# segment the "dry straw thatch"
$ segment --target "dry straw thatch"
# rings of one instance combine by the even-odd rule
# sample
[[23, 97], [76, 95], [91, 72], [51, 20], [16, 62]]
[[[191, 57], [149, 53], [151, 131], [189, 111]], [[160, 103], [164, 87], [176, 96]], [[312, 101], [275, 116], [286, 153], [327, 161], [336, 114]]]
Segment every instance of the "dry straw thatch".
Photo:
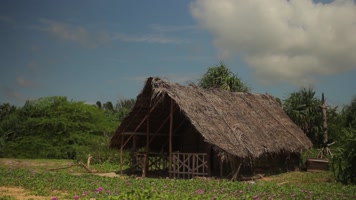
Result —
[[[145, 132], [144, 126], [140, 124], [144, 118], [150, 111], [155, 104], [162, 104], [153, 109], [164, 110], [169, 110], [169, 106], [166, 99], [172, 99], [175, 104], [183, 115], [202, 136], [206, 142], [211, 144], [232, 155], [242, 158], [257, 158], [266, 153], [270, 154], [287, 153], [298, 153], [313, 146], [311, 142], [299, 128], [290, 119], [285, 113], [273, 96], [266, 94], [258, 94], [234, 92], [218, 89], [206, 89], [200, 88], [194, 85], [184, 86], [167, 82], [155, 77], [149, 77], [142, 91], [138, 96], [136, 103], [133, 109], [120, 125], [112, 139], [110, 146], [118, 149], [129, 136], [122, 134], [126, 132]], [[149, 127], [157, 127], [164, 122], [157, 112], [151, 112], [149, 117], [153, 119]], [[169, 111], [164, 115], [162, 110], [160, 116], [168, 116]]]

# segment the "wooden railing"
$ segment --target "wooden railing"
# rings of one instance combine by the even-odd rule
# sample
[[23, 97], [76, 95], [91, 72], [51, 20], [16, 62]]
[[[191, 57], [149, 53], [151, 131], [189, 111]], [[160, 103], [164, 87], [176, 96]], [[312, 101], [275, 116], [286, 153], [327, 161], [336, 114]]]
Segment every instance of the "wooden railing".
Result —
[[[148, 159], [148, 169], [149, 171], [158, 170], [163, 170], [168, 168], [168, 156], [165, 154], [160, 154], [150, 153], [147, 159]], [[135, 167], [141, 170], [145, 164], [145, 160], [147, 155], [147, 153], [143, 152], [135, 152], [134, 155], [136, 159], [137, 164], [133, 167]]]
[[169, 170], [171, 178], [192, 178], [196, 176], [208, 176], [208, 170], [207, 153], [176, 153], [176, 152], [171, 154], [172, 158], [172, 161], [170, 171]]

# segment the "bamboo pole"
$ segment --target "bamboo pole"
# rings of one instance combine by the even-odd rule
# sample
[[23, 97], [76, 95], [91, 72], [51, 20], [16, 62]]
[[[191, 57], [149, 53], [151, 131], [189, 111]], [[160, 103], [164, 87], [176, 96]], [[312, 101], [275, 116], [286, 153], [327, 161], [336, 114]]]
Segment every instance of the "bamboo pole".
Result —
[[172, 171], [171, 173], [172, 167], [172, 138], [173, 122], [173, 103], [174, 103], [172, 98], [171, 97], [170, 108], [170, 119], [169, 136], [169, 176], [171, 179], [172, 175]]

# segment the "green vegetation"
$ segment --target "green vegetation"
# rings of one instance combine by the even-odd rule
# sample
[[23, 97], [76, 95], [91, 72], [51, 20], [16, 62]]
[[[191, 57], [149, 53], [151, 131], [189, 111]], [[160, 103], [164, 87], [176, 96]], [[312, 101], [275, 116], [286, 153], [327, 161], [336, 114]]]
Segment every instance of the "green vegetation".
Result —
[[356, 130], [354, 129], [348, 128], [350, 129], [343, 129], [341, 137], [341, 141], [343, 141], [335, 150], [336, 155], [333, 160], [333, 167], [336, 179], [341, 182], [346, 184], [351, 183], [356, 184]]
[[249, 87], [236, 75], [221, 62], [220, 65], [213, 67], [208, 68], [208, 70], [202, 77], [199, 81], [198, 85], [203, 88], [219, 88], [227, 90], [234, 92], [246, 92], [250, 91]]
[[[8, 160], [0, 159], [0, 185], [10, 187], [22, 187], [31, 193], [28, 194], [46, 196], [50, 198], [65, 199], [88, 199], [92, 198], [99, 199], [273, 199], [351, 199], [356, 198], [356, 186], [349, 186], [335, 183], [332, 174], [326, 172], [320, 173], [294, 172], [275, 176], [267, 177], [263, 180], [244, 182], [235, 182], [216, 179], [207, 179], [203, 178], [186, 180], [180, 179], [156, 178], [144, 178], [123, 176], [109, 177], [98, 176], [94, 174], [83, 173], [80, 175], [69, 170], [78, 170], [73, 168], [56, 171], [49, 171], [45, 169], [68, 164], [68, 160], [57, 160], [53, 162], [49, 160], [16, 160], [15, 163], [22, 163], [22, 165], [16, 167], [2, 164]], [[8, 195], [0, 198], [4, 199], [12, 197]], [[43, 165], [38, 166], [39, 162]]]
[[135, 101], [131, 100], [123, 100], [118, 103], [121, 109], [119, 110], [114, 109], [111, 102], [105, 103], [104, 110], [95, 106], [86, 104], [82, 102], [69, 101], [64, 97], [47, 97], [34, 100], [28, 100], [23, 107], [17, 108], [8, 104], [1, 105], [0, 109], [0, 157], [17, 158], [39, 158], [85, 160], [89, 152], [93, 157], [93, 163], [114, 162], [118, 159], [117, 151], [109, 149], [108, 142], [120, 121], [129, 112], [127, 106], [132, 106], [123, 103]]
[[[89, 105], [82, 102], [68, 101], [66, 97], [53, 96], [41, 98], [34, 100], [28, 100], [21, 108], [7, 103], [0, 104], [0, 157], [4, 158], [51, 159], [69, 159], [76, 162], [84, 162], [89, 154], [93, 155], [92, 164], [110, 168], [111, 163], [118, 163], [119, 156], [117, 151], [109, 149], [109, 141], [113, 133], [122, 120], [130, 111], [135, 103], [135, 99], [120, 100], [115, 105], [111, 102], [102, 103], [98, 100], [95, 105]], [[335, 156], [330, 160], [335, 180], [345, 184], [356, 184], [356, 179], [356, 99], [356, 95], [349, 104], [341, 108], [327, 106], [328, 143], [336, 141], [334, 145], [330, 147]], [[284, 101], [276, 98], [290, 118], [297, 124], [312, 141], [316, 149], [327, 145], [323, 143], [322, 116], [320, 107], [321, 101], [317, 96], [316, 90], [303, 88], [298, 91], [291, 93]], [[205, 88], [220, 88], [235, 92], [249, 92], [250, 88], [236, 75], [222, 63], [218, 66], [208, 68], [207, 72], [199, 79], [198, 86]], [[126, 152], [124, 162], [128, 161]], [[312, 154], [305, 154], [304, 159]]]
[[[351, 183], [355, 184], [356, 182], [356, 134], [356, 97], [354, 97], [349, 105], [346, 105], [341, 112], [338, 112], [336, 107], [327, 106], [327, 116], [329, 143], [332, 141], [337, 141], [334, 145], [330, 147], [332, 152], [335, 154], [334, 158], [329, 157], [336, 180], [346, 184]], [[291, 93], [287, 99], [283, 103], [283, 108], [288, 116], [298, 125], [311, 140], [315, 147], [321, 148], [325, 145], [323, 141], [322, 118], [322, 114], [320, 109], [321, 102], [315, 95], [315, 91], [311, 89], [306, 89], [304, 88], [296, 92]]]

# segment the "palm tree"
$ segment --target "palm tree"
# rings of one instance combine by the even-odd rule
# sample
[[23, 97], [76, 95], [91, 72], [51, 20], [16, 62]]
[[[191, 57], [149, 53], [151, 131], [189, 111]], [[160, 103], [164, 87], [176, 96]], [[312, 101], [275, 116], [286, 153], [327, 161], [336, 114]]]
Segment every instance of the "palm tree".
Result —
[[296, 92], [291, 93], [289, 97], [283, 102], [283, 108], [287, 115], [291, 118], [293, 122], [297, 124], [303, 131], [313, 142], [314, 144], [318, 144], [321, 139], [322, 126], [322, 114], [320, 109], [321, 101], [315, 97], [315, 92], [312, 88], [305, 89], [307, 88], [303, 88]]

